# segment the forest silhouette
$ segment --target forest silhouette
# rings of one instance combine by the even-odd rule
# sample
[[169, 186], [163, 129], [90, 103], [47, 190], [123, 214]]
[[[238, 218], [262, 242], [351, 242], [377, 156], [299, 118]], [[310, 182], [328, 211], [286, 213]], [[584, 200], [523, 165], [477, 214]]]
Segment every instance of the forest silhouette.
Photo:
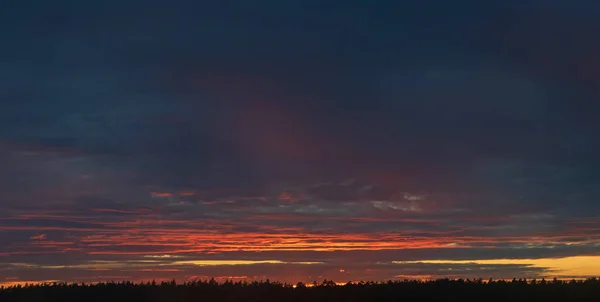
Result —
[[254, 282], [238, 282], [228, 281], [220, 283], [214, 280], [194, 281], [179, 284], [174, 281], [157, 283], [158, 282], [136, 283], [127, 281], [91, 284], [64, 283], [19, 285], [0, 288], [0, 301], [5, 302], [25, 301], [30, 302], [42, 301], [61, 302], [81, 301], [96, 302], [145, 301], [166, 302], [189, 301], [346, 301], [600, 301], [600, 280], [595, 278], [565, 281], [555, 279], [551, 281], [518, 279], [508, 280], [454, 280], [444, 279], [428, 281], [411, 280], [380, 282], [352, 282], [342, 285], [326, 280], [320, 283], [305, 284], [299, 283], [295, 285], [270, 281]]

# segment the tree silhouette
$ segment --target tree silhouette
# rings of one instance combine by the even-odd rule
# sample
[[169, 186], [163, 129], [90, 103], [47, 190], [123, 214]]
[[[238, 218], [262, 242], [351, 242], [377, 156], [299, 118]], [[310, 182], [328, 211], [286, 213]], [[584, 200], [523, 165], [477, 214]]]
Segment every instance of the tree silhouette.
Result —
[[94, 302], [147, 301], [151, 302], [206, 301], [336, 301], [503, 301], [600, 301], [600, 281], [594, 277], [586, 280], [571, 280], [567, 282], [555, 279], [548, 283], [544, 278], [540, 281], [523, 279], [503, 280], [461, 279], [456, 280], [444, 279], [428, 281], [411, 280], [379, 282], [349, 282], [344, 285], [338, 285], [331, 280], [324, 280], [320, 283], [315, 282], [308, 286], [301, 282], [297, 283], [295, 287], [290, 284], [267, 281], [261, 282], [252, 282], [228, 280], [220, 284], [214, 279], [206, 280], [193, 280], [178, 285], [174, 280], [157, 284], [156, 281], [136, 284], [128, 281], [100, 283], [91, 285], [71, 283], [33, 284], [18, 285], [9, 287], [0, 287], [0, 301], [5, 302], [25, 301], [30, 302], [47, 301], [56, 302], [87, 301]]

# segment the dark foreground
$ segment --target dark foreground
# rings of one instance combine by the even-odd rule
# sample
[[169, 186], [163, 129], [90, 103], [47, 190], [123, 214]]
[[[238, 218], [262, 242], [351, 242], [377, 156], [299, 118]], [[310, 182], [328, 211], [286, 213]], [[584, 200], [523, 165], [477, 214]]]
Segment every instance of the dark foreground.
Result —
[[180, 284], [173, 282], [134, 284], [130, 282], [98, 284], [94, 285], [76, 284], [61, 284], [9, 287], [0, 290], [0, 302], [25, 301], [29, 302], [42, 301], [59, 301], [63, 302], [76, 301], [100, 302], [141, 301], [173, 302], [180, 301], [304, 301], [516, 301], [600, 301], [600, 281], [594, 278], [582, 281], [528, 281], [520, 280], [483, 282], [479, 280], [442, 280], [422, 282], [418, 281], [410, 281], [377, 283], [371, 282], [345, 285], [341, 286], [334, 283], [325, 281], [318, 285], [307, 287], [302, 284], [295, 286], [286, 284], [265, 282], [239, 283], [228, 282], [220, 284], [214, 281], [197, 281]]

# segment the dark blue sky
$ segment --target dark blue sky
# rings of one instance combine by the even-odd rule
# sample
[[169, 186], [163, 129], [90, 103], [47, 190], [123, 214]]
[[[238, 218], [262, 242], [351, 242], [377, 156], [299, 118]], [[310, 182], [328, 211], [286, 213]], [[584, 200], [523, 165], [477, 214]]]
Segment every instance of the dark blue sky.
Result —
[[550, 267], [548, 263], [408, 263], [400, 261], [505, 259], [537, 259], [597, 255], [600, 251], [600, 168], [598, 131], [600, 108], [600, 3], [596, 1], [521, 0], [517, 1], [130, 1], [9, 1], [0, 11], [0, 241], [0, 283], [34, 280], [94, 281], [111, 279], [190, 278], [208, 276], [310, 280], [326, 277], [340, 280], [441, 277], [585, 276], [591, 273]]

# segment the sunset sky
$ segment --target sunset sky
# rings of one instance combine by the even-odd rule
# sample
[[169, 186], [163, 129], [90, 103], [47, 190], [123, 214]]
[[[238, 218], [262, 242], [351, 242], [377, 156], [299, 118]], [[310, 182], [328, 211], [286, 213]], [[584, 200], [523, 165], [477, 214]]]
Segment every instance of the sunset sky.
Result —
[[0, 10], [0, 285], [29, 281], [189, 280], [193, 279], [276, 280], [294, 282], [443, 278], [582, 278], [600, 275], [600, 44], [600, 0], [357, 1], [277, 0], [253, 1], [59, 0], [55, 1], [7, 1]]

